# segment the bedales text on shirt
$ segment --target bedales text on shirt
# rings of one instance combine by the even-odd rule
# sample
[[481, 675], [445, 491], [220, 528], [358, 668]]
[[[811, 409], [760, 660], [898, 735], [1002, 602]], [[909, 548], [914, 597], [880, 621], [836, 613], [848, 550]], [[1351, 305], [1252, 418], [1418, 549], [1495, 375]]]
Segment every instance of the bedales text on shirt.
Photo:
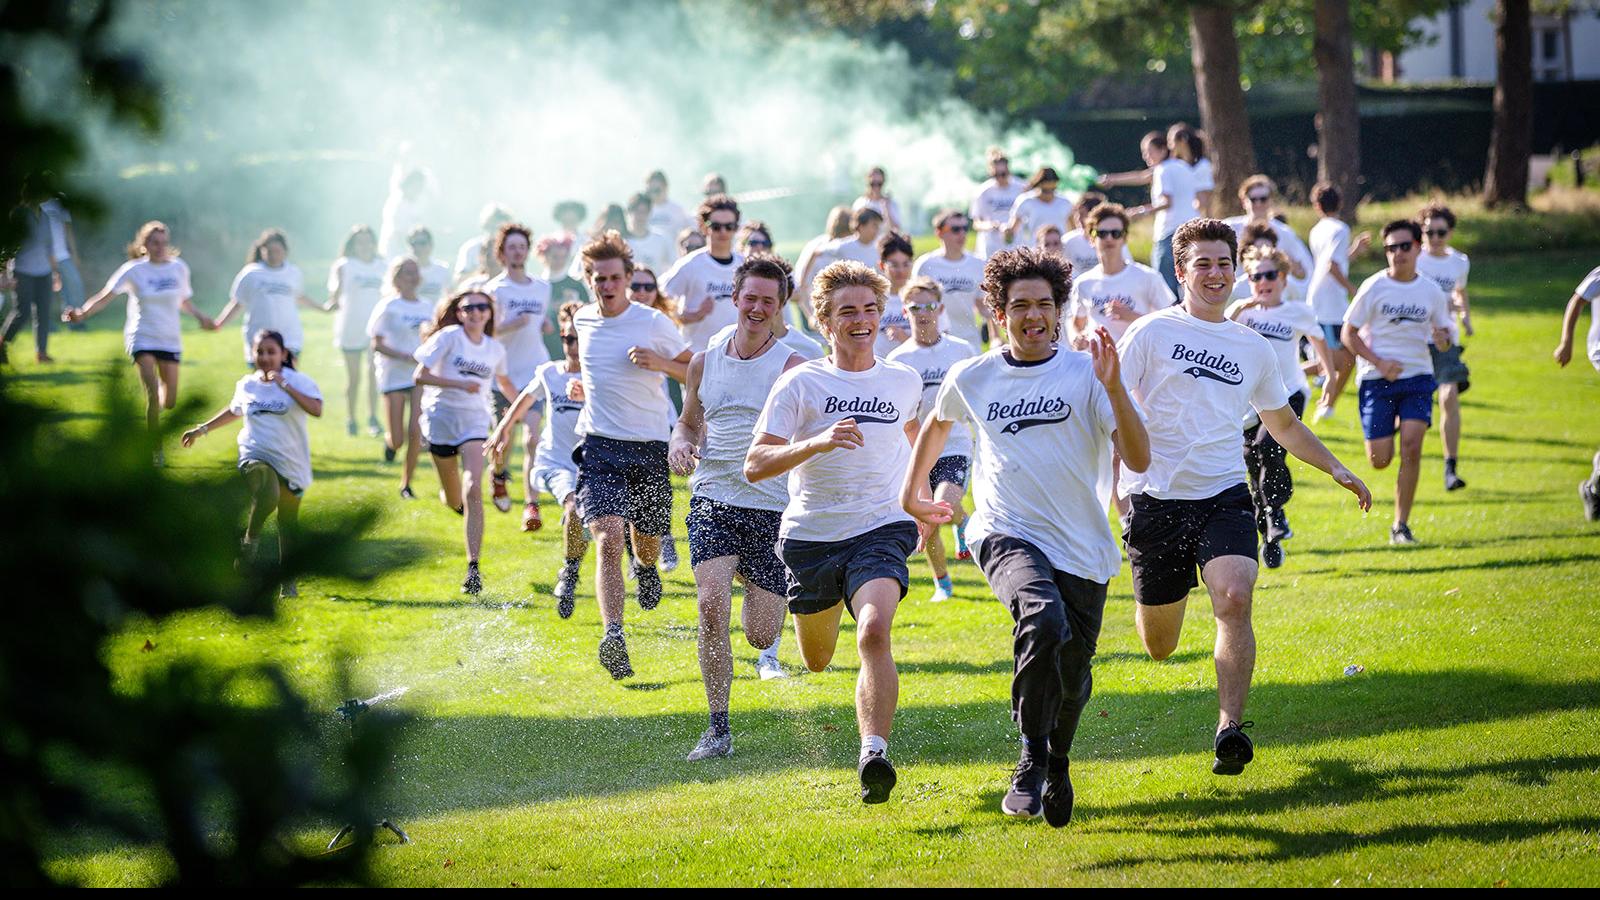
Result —
[[451, 362], [459, 374], [465, 375], [482, 379], [489, 379], [493, 374], [493, 368], [485, 363], [469, 359], [461, 355], [457, 355]]
[[823, 413], [830, 416], [839, 413], [847, 413], [859, 423], [873, 423], [896, 424], [900, 417], [895, 403], [877, 398], [868, 398], [858, 397], [847, 399], [829, 397], [825, 400]]
[[1182, 343], [1174, 345], [1171, 359], [1199, 364], [1182, 371], [1196, 378], [1205, 377], [1234, 385], [1242, 384], [1244, 379], [1241, 367], [1221, 353], [1209, 353], [1202, 348], [1190, 349]]
[[1431, 310], [1425, 305], [1405, 303], [1394, 303], [1384, 302], [1379, 305], [1379, 313], [1388, 319], [1391, 324], [1402, 322], [1422, 323], [1427, 321]]
[[1005, 434], [1014, 434], [1031, 427], [1068, 421], [1072, 412], [1071, 405], [1059, 397], [1041, 397], [1031, 399], [1021, 398], [1013, 403], [994, 401], [987, 406], [986, 421], [1011, 420], [1000, 431]]

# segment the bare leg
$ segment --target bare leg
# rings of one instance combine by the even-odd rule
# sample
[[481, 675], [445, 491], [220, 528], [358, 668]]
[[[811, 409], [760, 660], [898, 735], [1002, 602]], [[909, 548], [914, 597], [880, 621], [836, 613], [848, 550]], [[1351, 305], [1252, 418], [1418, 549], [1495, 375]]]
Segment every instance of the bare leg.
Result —
[[177, 396], [179, 377], [179, 366], [178, 362], [160, 361], [158, 365], [160, 384], [160, 404], [162, 409], [170, 410], [175, 408]]
[[[386, 447], [392, 450], [398, 450], [406, 441], [406, 411], [409, 401], [405, 394], [399, 392], [385, 395], [385, 415], [386, 429], [384, 438]], [[403, 480], [404, 485], [409, 480]]]
[[530, 412], [525, 418], [526, 425], [523, 467], [524, 503], [536, 503], [540, 492], [534, 482], [534, 464], [542, 426], [542, 415], [536, 412]]
[[267, 519], [277, 507], [280, 499], [280, 487], [278, 475], [271, 467], [264, 464], [257, 463], [248, 465], [244, 472], [251, 499], [251, 506], [244, 538], [245, 542], [254, 544], [259, 538], [263, 527]]
[[376, 420], [378, 409], [380, 392], [376, 361], [375, 357], [369, 352], [362, 353], [368, 380], [368, 400], [369, 420]]
[[1439, 402], [1441, 414], [1440, 420], [1445, 459], [1453, 460], [1458, 458], [1461, 428], [1460, 396], [1459, 385], [1451, 382], [1439, 385]]
[[564, 511], [563, 550], [565, 559], [580, 559], [586, 555], [588, 543], [584, 535], [583, 524], [576, 511], [576, 493], [569, 495], [563, 505]]
[[1334, 361], [1335, 371], [1332, 378], [1325, 381], [1323, 393], [1320, 404], [1323, 409], [1331, 409], [1342, 394], [1354, 369], [1354, 355], [1348, 350], [1342, 348], [1331, 352]]
[[473, 440], [462, 445], [460, 455], [463, 467], [462, 482], [463, 501], [465, 508], [465, 536], [466, 550], [469, 563], [479, 561], [484, 527], [484, 511], [482, 499], [484, 468], [483, 441]]
[[140, 380], [146, 396], [146, 406], [147, 428], [153, 434], [158, 431], [160, 410], [162, 406], [161, 387], [155, 358], [147, 354], [140, 354], [136, 360]]
[[406, 427], [406, 448], [402, 486], [409, 486], [414, 476], [422, 448], [423, 438], [420, 422], [421, 390], [417, 388], [411, 392], [409, 398], [403, 398], [403, 402], [408, 402], [410, 410], [409, 423]]
[[647, 568], [655, 567], [659, 557], [661, 536], [645, 535], [630, 523], [633, 548], [638, 565]]
[[346, 381], [347, 411], [347, 422], [353, 427], [356, 421], [356, 413], [359, 402], [359, 394], [362, 371], [368, 353], [360, 351], [347, 351], [343, 352]]
[[279, 530], [279, 542], [280, 562], [286, 559], [292, 547], [298, 541], [298, 516], [302, 498], [296, 495], [279, 479], [277, 515]]
[[462, 498], [462, 488], [457, 457], [453, 456], [447, 457], [431, 455], [440, 480], [445, 505], [458, 513], [464, 512]]
[[1230, 721], [1241, 722], [1256, 662], [1256, 646], [1251, 618], [1252, 598], [1258, 568], [1255, 559], [1239, 556], [1225, 556], [1212, 559], [1202, 568], [1202, 577], [1211, 595], [1217, 631], [1214, 653], [1218, 685], [1219, 709], [1218, 731]]
[[856, 691], [858, 727], [862, 736], [874, 735], [888, 739], [898, 701], [899, 681], [893, 658], [890, 632], [895, 611], [900, 599], [899, 582], [889, 578], [878, 578], [862, 586], [852, 598], [857, 615], [857, 642], [861, 665]]
[[709, 710], [713, 715], [728, 713], [730, 688], [733, 672], [731, 641], [729, 629], [731, 614], [731, 587], [738, 561], [738, 556], [724, 556], [702, 562], [694, 568], [699, 613], [697, 646], [700, 669]]
[[822, 672], [830, 662], [836, 649], [841, 617], [845, 607], [842, 602], [826, 610], [816, 613], [794, 615], [796, 637], [802, 659], [811, 672]]
[[625, 592], [622, 570], [625, 520], [620, 516], [609, 515], [599, 517], [589, 522], [589, 529], [597, 546], [598, 562], [596, 569], [596, 595], [602, 619], [607, 626], [622, 624]]
[[1396, 524], [1408, 523], [1418, 484], [1423, 448], [1423, 439], [1428, 427], [1422, 420], [1402, 420], [1400, 432], [1400, 465], [1397, 477], [1396, 492]]
[[1143, 645], [1151, 658], [1158, 661], [1166, 659], [1175, 651], [1180, 638], [1187, 602], [1186, 597], [1174, 603], [1159, 605], [1136, 604], [1136, 629]]

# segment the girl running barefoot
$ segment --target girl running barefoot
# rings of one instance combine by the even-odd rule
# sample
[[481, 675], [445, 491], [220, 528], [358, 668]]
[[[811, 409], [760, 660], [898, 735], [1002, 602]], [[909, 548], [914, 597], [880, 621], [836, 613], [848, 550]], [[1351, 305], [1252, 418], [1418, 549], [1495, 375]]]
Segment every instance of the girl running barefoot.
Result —
[[[204, 329], [213, 330], [218, 326], [193, 305], [189, 269], [170, 242], [168, 226], [156, 220], [142, 225], [128, 249], [129, 260], [115, 271], [103, 289], [79, 308], [65, 310], [63, 317], [66, 322], [80, 322], [102, 310], [117, 293], [129, 295], [125, 329], [125, 348], [137, 367], [147, 400], [147, 425], [152, 434], [158, 431], [160, 410], [175, 407], [182, 344], [179, 310], [195, 317]], [[157, 449], [155, 459], [159, 466], [162, 454]]]
[[368, 431], [375, 437], [383, 432], [377, 418], [378, 385], [366, 327], [380, 299], [388, 266], [376, 253], [377, 236], [369, 226], [361, 225], [354, 228], [345, 241], [340, 258], [333, 263], [328, 279], [329, 307], [336, 310], [334, 331], [336, 347], [342, 352], [346, 373], [347, 418], [346, 429], [349, 435], [356, 435], [358, 396], [363, 373], [368, 375]]
[[[316, 383], [294, 369], [294, 358], [278, 331], [263, 331], [256, 335], [253, 345], [254, 371], [238, 380], [231, 403], [206, 422], [182, 434], [182, 445], [187, 448], [215, 428], [244, 418], [238, 438], [239, 466], [251, 493], [251, 507], [247, 527], [241, 543], [241, 563], [248, 564], [255, 560], [257, 544], [267, 517], [276, 509], [279, 528], [279, 558], [281, 563], [296, 538], [300, 500], [313, 479], [306, 416], [321, 417], [323, 399]], [[298, 596], [295, 581], [286, 579], [281, 588], [282, 597]]]
[[417, 296], [421, 275], [415, 260], [403, 256], [394, 263], [388, 280], [396, 293], [380, 301], [367, 323], [366, 331], [370, 338], [373, 362], [384, 399], [387, 425], [384, 454], [385, 462], [392, 462], [401, 446], [406, 449], [400, 496], [407, 500], [417, 499], [410, 485], [421, 453], [420, 396], [414, 377], [414, 355], [421, 343], [421, 330], [433, 320], [432, 305]]
[[472, 596], [482, 592], [482, 582], [478, 565], [484, 525], [482, 486], [484, 470], [484, 447], [492, 422], [490, 402], [492, 384], [509, 397], [517, 394], [507, 374], [505, 349], [494, 337], [494, 306], [492, 297], [480, 290], [458, 293], [441, 304], [426, 337], [414, 355], [417, 362], [413, 378], [422, 387], [421, 426], [441, 482], [441, 501], [465, 517], [465, 540], [468, 564], [461, 591]]
[[246, 365], [253, 365], [253, 339], [262, 331], [275, 331], [282, 335], [290, 352], [298, 355], [303, 350], [303, 331], [296, 304], [315, 309], [332, 310], [331, 306], [318, 306], [304, 294], [304, 278], [298, 267], [288, 261], [287, 238], [280, 229], [268, 229], [261, 234], [252, 246], [245, 267], [238, 273], [231, 287], [229, 301], [215, 321], [215, 327], [220, 328], [228, 323], [238, 311], [245, 311], [242, 332]]

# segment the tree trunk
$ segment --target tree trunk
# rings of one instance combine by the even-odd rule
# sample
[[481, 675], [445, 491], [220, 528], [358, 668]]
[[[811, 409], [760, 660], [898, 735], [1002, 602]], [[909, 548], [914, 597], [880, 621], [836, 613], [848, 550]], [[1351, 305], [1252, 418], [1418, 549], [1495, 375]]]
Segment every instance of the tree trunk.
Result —
[[1243, 180], [1258, 170], [1240, 76], [1239, 50], [1234, 28], [1234, 8], [1231, 3], [1212, 0], [1196, 0], [1189, 6], [1192, 62], [1203, 128], [1207, 133], [1215, 186], [1209, 215], [1215, 215], [1233, 204], [1239, 187]]
[[1497, 79], [1493, 99], [1493, 127], [1484, 188], [1485, 206], [1526, 207], [1532, 136], [1533, 83], [1531, 65], [1532, 47], [1530, 0], [1499, 0], [1497, 7], [1496, 47]]
[[1334, 184], [1344, 199], [1341, 217], [1351, 224], [1355, 223], [1360, 177], [1360, 131], [1348, 0], [1316, 0], [1314, 54], [1318, 75], [1319, 113], [1317, 119], [1318, 143], [1318, 179]]

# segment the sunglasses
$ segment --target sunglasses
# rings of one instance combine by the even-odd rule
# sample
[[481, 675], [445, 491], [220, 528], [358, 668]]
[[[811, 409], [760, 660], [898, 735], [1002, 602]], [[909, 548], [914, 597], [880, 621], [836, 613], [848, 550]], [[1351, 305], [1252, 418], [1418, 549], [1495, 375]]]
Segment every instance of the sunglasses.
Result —
[[1434, 229], [1426, 232], [1427, 236], [1439, 238], [1448, 236], [1451, 232], [1447, 229]]
[[926, 303], [924, 304], [911, 304], [906, 306], [905, 309], [910, 312], [930, 312], [940, 309], [940, 304], [936, 303]]
[[724, 232], [732, 232], [737, 230], [738, 226], [737, 222], [730, 223], [716, 222], [709, 222], [706, 227], [711, 231]]
[[1268, 270], [1253, 273], [1249, 275], [1250, 280], [1254, 282], [1276, 282], [1279, 276], [1279, 272], [1275, 270]]
[[1103, 230], [1097, 229], [1094, 234], [1098, 238], [1104, 238], [1114, 240], [1121, 240], [1126, 234], [1125, 230], [1113, 229], [1105, 229]]
[[946, 230], [952, 233], [967, 233], [971, 229], [969, 225], [961, 224], [963, 225], [949, 225], [945, 226]]
[[652, 292], [657, 290], [657, 285], [652, 282], [636, 282], [630, 284], [630, 289], [637, 292]]
[[753, 248], [766, 248], [770, 249], [773, 245], [770, 240], [756, 239], [752, 239], [747, 242], [747, 245]]
[[1408, 252], [1415, 246], [1413, 241], [1408, 240], [1389, 244], [1384, 244], [1385, 253]]
[[1252, 203], [1264, 203], [1270, 201], [1270, 195], [1247, 195], [1248, 200]]
[[462, 304], [457, 308], [462, 312], [470, 313], [475, 312], [487, 312], [492, 309], [492, 305], [485, 303], [472, 303], [468, 304]]

